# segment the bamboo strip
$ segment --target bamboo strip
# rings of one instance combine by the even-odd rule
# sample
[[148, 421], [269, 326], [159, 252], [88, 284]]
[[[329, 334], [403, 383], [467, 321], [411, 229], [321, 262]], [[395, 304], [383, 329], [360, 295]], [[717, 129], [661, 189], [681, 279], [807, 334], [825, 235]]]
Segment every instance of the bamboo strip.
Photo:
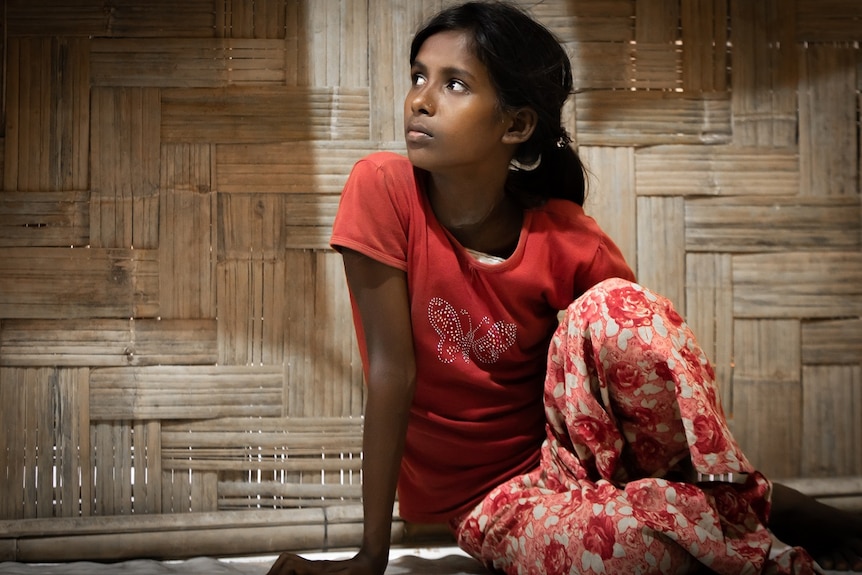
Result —
[[734, 312], [735, 317], [819, 318], [840, 317], [852, 317], [862, 314], [862, 252], [789, 252], [777, 254], [759, 254], [733, 256]]
[[132, 514], [136, 506], [132, 494], [132, 455], [139, 448], [136, 444], [137, 437], [132, 437], [132, 430], [134, 423], [124, 421], [113, 427], [114, 434], [115, 464], [113, 482], [115, 497], [121, 503], [118, 509], [120, 514]]
[[369, 100], [378, 104], [371, 106], [369, 117], [370, 132], [368, 140], [377, 141], [395, 141], [403, 138], [403, 124], [400, 112], [403, 108], [404, 98], [410, 85], [408, 54], [411, 36], [425, 18], [422, 10], [424, 2], [399, 2], [397, 10], [393, 10], [391, 1], [375, 0], [368, 3], [368, 22], [375, 22], [375, 33], [368, 35], [369, 69]]
[[67, 535], [48, 539], [22, 539], [17, 542], [17, 555], [14, 560], [25, 562], [49, 562], [91, 560], [100, 561], [113, 561], [143, 557], [154, 557], [164, 559], [177, 559], [201, 556], [215, 557], [265, 553], [277, 553], [287, 550], [325, 549], [325, 527], [321, 525], [287, 526], [270, 525], [261, 527], [248, 527], [233, 531], [228, 537], [223, 529], [209, 530], [205, 529], [153, 532], [134, 534]]
[[367, 89], [268, 87], [264, 86], [246, 87], [235, 86], [228, 88], [200, 89], [166, 89], [161, 92], [161, 138], [166, 142], [254, 144], [314, 139], [331, 140], [359, 140], [368, 138], [369, 93]]
[[688, 199], [685, 204], [685, 236], [686, 250], [690, 252], [787, 252], [806, 250], [836, 250], [859, 251], [862, 239], [862, 214], [858, 209], [859, 199], [854, 197], [825, 198], [819, 197], [765, 197], [740, 196], [723, 198]]
[[796, 29], [798, 42], [850, 42], [857, 41], [862, 37], [860, 33], [859, 22], [862, 17], [862, 6], [854, 0], [797, 0], [796, 5], [798, 25]]
[[606, 41], [627, 42], [633, 39], [634, 3], [627, 0], [581, 0], [577, 2], [523, 2], [524, 6], [538, 19], [544, 23], [564, 41], [576, 39], [583, 41]]
[[218, 264], [219, 301], [232, 302], [232, 307], [220, 306], [234, 312], [221, 314], [218, 321], [219, 331], [219, 363], [229, 365], [272, 365], [281, 367], [283, 360], [284, 332], [284, 314], [283, 279], [285, 275], [285, 263], [278, 261], [263, 261], [255, 255], [252, 260], [230, 260]]
[[218, 511], [218, 473], [213, 471], [192, 471], [193, 478], [191, 482], [191, 512], [195, 513], [200, 512]]
[[189, 471], [175, 471], [169, 474], [165, 473], [163, 469], [163, 482], [162, 487], [163, 493], [168, 493], [170, 500], [169, 506], [164, 507], [164, 500], [163, 505], [162, 513], [181, 513], [183, 514], [191, 512], [191, 477], [193, 472]]
[[672, 49], [666, 44], [637, 42], [631, 54], [632, 75], [629, 84], [629, 89], [678, 91], [682, 89], [683, 81], [683, 70], [680, 52]]
[[0, 317], [13, 318], [142, 317], [156, 312], [158, 294], [155, 252], [148, 250], [127, 250], [32, 248], [11, 248], [0, 251]]
[[352, 303], [343, 268], [343, 263], [340, 257], [332, 253], [322, 255], [330, 262], [331, 275], [329, 280], [334, 288], [333, 303], [338, 324], [334, 333], [338, 336], [337, 342], [340, 349], [341, 358], [337, 364], [340, 368], [338, 375], [339, 386], [342, 399], [342, 407], [340, 415], [355, 418], [363, 415], [365, 402], [365, 388], [363, 380], [363, 370], [362, 361], [356, 338], [352, 310]]
[[637, 257], [635, 175], [634, 150], [630, 148], [619, 148], [580, 146], [578, 153], [590, 172], [590, 178], [587, 196], [584, 206], [587, 213], [595, 219], [620, 248], [632, 269], [637, 269], [638, 262]]
[[802, 476], [823, 476], [828, 477], [862, 475], [862, 365], [842, 366], [803, 366], [802, 377], [803, 390], [802, 419], [802, 451], [801, 472]]
[[224, 432], [217, 430], [196, 432], [181, 429], [172, 429], [168, 423], [162, 431], [161, 441], [163, 453], [172, 448], [179, 448], [186, 451], [187, 457], [191, 459], [198, 449], [211, 448], [215, 451], [228, 451], [234, 448], [250, 449], [246, 456], [254, 454], [255, 456], [276, 455], [282, 450], [288, 450], [283, 454], [288, 457], [294, 448], [298, 454], [311, 453], [320, 458], [321, 454], [331, 451], [338, 453], [349, 452], [357, 452], [361, 450], [361, 435], [358, 428], [354, 431], [298, 431], [268, 432], [258, 430], [251, 419], [245, 432]]
[[368, 88], [370, 84], [369, 75], [369, 35], [375, 32], [370, 26], [368, 4], [365, 0], [346, 0], [341, 7], [341, 25], [337, 32], [340, 39], [338, 52], [340, 63], [337, 84], [346, 88]]
[[180, 531], [198, 528], [217, 530], [244, 527], [262, 527], [267, 525], [300, 526], [312, 524], [323, 524], [326, 520], [326, 516], [322, 510], [312, 508], [292, 511], [276, 511], [272, 510], [217, 512], [213, 513], [146, 515], [134, 517], [130, 516], [109, 516], [78, 518], [31, 519], [18, 521], [0, 521], [0, 532], [6, 537], [26, 538], [51, 537], [73, 533], [84, 535], [117, 534], [131, 535], [167, 531]]
[[195, 318], [216, 316], [215, 253], [217, 230], [217, 195], [214, 191], [215, 165], [213, 147], [208, 145], [166, 144], [161, 147], [160, 208], [160, 274], [160, 313], [163, 318]]
[[285, 215], [287, 222], [285, 232], [285, 246], [290, 249], [324, 249], [328, 247], [332, 226], [338, 207], [340, 195], [330, 194], [297, 194], [286, 195], [284, 203]]
[[19, 181], [16, 189], [27, 190], [46, 190], [40, 177], [48, 173], [47, 166], [43, 164], [44, 159], [42, 142], [45, 137], [42, 125], [42, 116], [50, 111], [50, 107], [46, 108], [42, 106], [42, 95], [50, 92], [50, 79], [42, 77], [50, 70], [50, 38], [37, 38], [22, 40], [21, 55], [23, 59], [22, 73], [19, 79], [22, 90], [20, 102], [21, 107], [18, 119], [22, 126], [23, 131], [20, 143], [22, 153], [19, 157]]
[[89, 194], [85, 192], [4, 192], [0, 197], [0, 247], [82, 247], [88, 245], [89, 233]]
[[286, 50], [285, 55], [286, 59], [285, 64], [286, 77], [285, 82], [287, 86], [297, 86], [299, 83], [298, 79], [304, 77], [304, 72], [308, 59], [304, 56], [303, 52], [307, 43], [305, 42], [306, 26], [300, 23], [300, 15], [305, 3], [288, 2], [284, 14], [284, 38]]
[[194, 458], [189, 458], [189, 454], [178, 449], [164, 449], [160, 462], [163, 469], [206, 471], [246, 471], [250, 470], [266, 472], [307, 473], [336, 472], [340, 474], [346, 472], [360, 472], [363, 463], [360, 458], [330, 459], [320, 459], [319, 452], [315, 458], [311, 453], [307, 458], [301, 455], [283, 458], [277, 454], [271, 455], [269, 460], [264, 460], [267, 454], [252, 455], [261, 459], [252, 459], [248, 453], [241, 454], [217, 452], [213, 454], [195, 452]]
[[[350, 53], [345, 52], [343, 38], [352, 32], [343, 13], [348, 7], [346, 2], [309, 2], [304, 11], [306, 29], [312, 33], [306, 35], [308, 53], [316, 55], [308, 61], [308, 86], [332, 86], [341, 85], [342, 71], [343, 65], [346, 73], [349, 68], [368, 68], [367, 50]], [[352, 31], [363, 36], [368, 33], [366, 28]], [[355, 7], [359, 2], [349, 2]]]
[[858, 364], [862, 354], [862, 320], [857, 319], [814, 321], [802, 323], [802, 360], [805, 365], [830, 364], [834, 365], [845, 364]]
[[63, 0], [47, 0], [36, 4], [21, 2], [11, 2], [7, 14], [10, 36], [127, 36], [161, 38], [168, 37], [210, 37], [213, 26], [213, 6], [209, 0], [189, 0], [179, 4], [169, 0], [149, 0], [145, 11], [134, 3], [114, 5], [107, 12], [103, 2], [92, 0], [83, 0], [71, 5]]
[[645, 146], [667, 144], [719, 144], [729, 142], [731, 134], [729, 98], [723, 93], [705, 94], [699, 98], [683, 93], [656, 91], [629, 91], [618, 90], [579, 93], [573, 98], [577, 109], [577, 131], [579, 145], [598, 145]]
[[283, 376], [281, 368], [262, 367], [196, 366], [155, 366], [135, 368], [109, 368], [93, 370], [90, 381], [90, 415], [93, 421], [116, 419], [150, 419], [213, 418], [233, 415], [266, 416], [278, 415]]
[[690, 254], [686, 254], [686, 300], [685, 317], [700, 345], [712, 363], [716, 374], [716, 382], [723, 408], [728, 419], [733, 417], [733, 368], [734, 364], [731, 267], [731, 257], [727, 254]]
[[[3, 180], [3, 175], [5, 170], [6, 142], [6, 138], [0, 138], [0, 182], [4, 181]], [[2, 48], [0, 48], [0, 57], [2, 57], [4, 52]]]
[[[855, 165], [860, 153], [856, 123], [856, 54], [857, 50], [849, 46], [836, 46], [811, 44], [804, 50], [800, 59], [799, 118], [800, 192], [807, 195], [835, 196], [840, 194], [858, 198], [859, 175]], [[830, 102], [825, 107], [822, 102]]]
[[4, 495], [0, 500], [0, 519], [18, 520], [24, 517], [23, 508], [23, 496], [25, 451], [24, 436], [26, 427], [24, 420], [23, 387], [19, 382], [20, 369], [12, 368], [0, 368], [0, 415], [4, 424], [4, 432], [0, 440], [0, 486]]
[[57, 468], [55, 449], [56, 435], [64, 431], [57, 428], [56, 416], [59, 412], [62, 402], [59, 385], [59, 371], [53, 369], [48, 372], [40, 370], [39, 374], [31, 371], [36, 377], [28, 386], [34, 393], [36, 402], [28, 405], [36, 406], [37, 416], [37, 428], [28, 428], [28, 435], [36, 435], [36, 500], [36, 517], [53, 517], [56, 512], [54, 494], [54, 479]]
[[0, 365], [105, 367], [110, 366], [177, 364], [211, 364], [216, 362], [216, 320], [70, 320], [5, 320], [0, 328]]
[[87, 188], [87, 121], [88, 69], [87, 65], [88, 41], [79, 39], [41, 37], [37, 38], [12, 38], [7, 53], [9, 96], [6, 102], [9, 120], [6, 136], [11, 147], [7, 147], [5, 189], [10, 190], [38, 191], [83, 190]]
[[52, 52], [51, 83], [55, 86], [50, 97], [53, 110], [53, 117], [49, 128], [51, 151], [49, 184], [51, 189], [86, 190], [89, 184], [89, 39], [69, 38], [59, 38], [53, 43]]
[[285, 357], [285, 388], [282, 415], [297, 416], [309, 415], [313, 412], [306, 408], [306, 398], [312, 395], [312, 388], [306, 383], [314, 381], [315, 353], [311, 331], [306, 327], [313, 324], [315, 317], [313, 302], [314, 293], [312, 289], [316, 254], [309, 250], [287, 250], [286, 261], [287, 270], [285, 288], [287, 292], [294, 295], [287, 300], [286, 312]]
[[[31, 158], [35, 160], [31, 165], [39, 171], [33, 175], [32, 181], [35, 185], [22, 189], [51, 190], [52, 150], [44, 144], [52, 142], [52, 134], [51, 125], [54, 119], [51, 93], [54, 87], [52, 80], [52, 58], [54, 51], [54, 43], [49, 40], [40, 47], [42, 61], [38, 69], [33, 71], [32, 77], [34, 81], [32, 85], [34, 97], [32, 106], [36, 111], [35, 121], [29, 126], [35, 137], [30, 140], [31, 146], [28, 152]], [[39, 61], [39, 56], [33, 61]], [[68, 188], [67, 185], [60, 188]]]
[[351, 500], [341, 498], [329, 499], [322, 499], [271, 497], [252, 496], [254, 497], [220, 497], [217, 502], [219, 510], [267, 509], [279, 510], [290, 509], [303, 509], [318, 508], [326, 510], [332, 507], [343, 505]]
[[22, 66], [21, 43], [14, 41], [6, 42], [4, 69], [9, 87], [5, 89], [3, 99], [4, 109], [3, 115], [6, 120], [6, 127], [3, 140], [4, 155], [3, 168], [3, 190], [19, 190], [19, 172], [18, 165], [21, 154], [19, 148], [26, 133], [20, 129], [19, 111], [21, 106], [23, 82], [14, 90], [12, 79], [17, 78], [27, 69], [26, 65]]
[[[262, 307], [261, 346], [257, 358], [261, 365], [275, 365], [281, 369], [282, 379], [282, 385], [279, 392], [283, 394], [284, 380], [284, 352], [287, 300], [289, 296], [284, 290], [284, 279], [287, 272], [287, 267], [283, 257], [272, 265], [263, 265], [259, 271], [262, 297]], [[279, 406], [281, 401], [276, 401]]]
[[675, 44], [680, 38], [680, 4], [672, 0], [635, 0], [635, 41], [632, 61], [635, 69], [633, 74], [631, 87], [639, 89], [655, 89], [674, 90], [682, 88], [682, 55]]
[[221, 193], [247, 193], [252, 189], [255, 193], [322, 194], [339, 196], [353, 165], [364, 156], [376, 150], [403, 151], [403, 142], [394, 142], [377, 145], [362, 141], [341, 141], [336, 144], [324, 141], [309, 142], [236, 145], [223, 144], [216, 147], [217, 186]]
[[635, 154], [636, 180], [638, 195], [744, 195], [748, 196], [769, 195], [792, 196], [798, 192], [799, 170], [798, 166], [799, 156], [794, 149], [753, 148], [730, 146], [658, 146], [639, 150]]
[[[640, 68], [634, 69], [633, 55], [634, 51], [630, 43], [601, 41], [603, 42], [572, 42], [565, 44], [565, 48], [571, 59], [573, 76], [574, 90], [603, 89], [627, 89], [631, 87], [635, 78], [639, 77]], [[638, 45], [638, 54], [642, 46]]]
[[38, 465], [39, 461], [38, 436], [40, 408], [43, 408], [45, 404], [39, 392], [39, 372], [29, 369], [25, 369], [20, 372], [20, 381], [23, 386], [22, 403], [24, 410], [23, 424], [24, 433], [19, 438], [24, 448], [23, 471], [24, 484], [23, 489], [23, 509], [24, 517], [35, 517], [39, 503], [37, 489]]
[[681, 2], [680, 13], [682, 40], [682, 64], [683, 90], [699, 92], [721, 92], [727, 89], [728, 38], [727, 19], [728, 2], [720, 0], [703, 0], [697, 3]]
[[[325, 436], [340, 432], [347, 433], [361, 433], [363, 421], [362, 417], [337, 417], [313, 416], [309, 417], [247, 418], [228, 417], [210, 421], [164, 422], [163, 431], [193, 432], [208, 432], [212, 431], [227, 432], [239, 431], [244, 432], [305, 432]], [[231, 368], [238, 370], [242, 368]]]
[[638, 44], [645, 43], [655, 43], [672, 44], [679, 38], [680, 4], [674, 0], [635, 0], [635, 39]]
[[685, 286], [684, 207], [683, 198], [637, 197], [637, 244], [638, 262], [636, 271], [639, 282], [646, 287], [668, 298], [680, 310], [685, 310]]
[[[347, 291], [339, 255], [332, 253], [299, 252], [288, 264], [295, 271], [288, 275], [290, 293], [303, 294], [301, 299], [289, 302], [287, 339], [286, 343], [289, 355], [286, 369], [287, 385], [287, 414], [305, 416], [324, 414], [344, 416], [355, 416], [361, 413], [363, 401], [363, 390], [360, 364], [356, 347]], [[310, 322], [320, 326], [335, 319], [339, 322], [336, 329], [309, 332], [306, 327]], [[308, 381], [323, 382], [312, 390], [302, 383]], [[310, 357], [325, 357], [333, 360], [323, 362], [311, 362]]]
[[82, 480], [88, 481], [88, 474], [82, 472], [85, 467], [89, 467], [87, 452], [88, 419], [82, 404], [86, 403], [88, 370], [84, 368], [58, 370], [57, 379], [57, 386], [55, 394], [56, 408], [53, 410], [56, 418], [53, 430], [53, 437], [57, 483], [53, 496], [55, 516], [70, 517], [81, 514]]
[[735, 437], [748, 458], [757, 469], [768, 476], [798, 476], [801, 468], [800, 456], [801, 444], [802, 392], [799, 382], [756, 380], [734, 375], [733, 413], [732, 430]]
[[254, 497], [259, 495], [263, 497], [280, 497], [310, 499], [360, 499], [362, 495], [361, 485], [325, 484], [289, 484], [274, 482], [244, 483], [235, 482], [220, 482], [218, 486], [219, 494], [226, 497]]
[[794, 4], [775, 0], [766, 0], [761, 2], [731, 2], [732, 53], [733, 65], [730, 71], [732, 79], [732, 101], [734, 140], [737, 145], [791, 147], [796, 146], [797, 128], [797, 88], [799, 81], [797, 46], [794, 37], [797, 26]]
[[103, 7], [94, 2], [89, 5], [85, 3], [80, 3], [74, 7], [68, 5], [61, 1], [57, 1], [50, 3], [46, 2], [36, 5], [24, 2], [10, 2], [6, 12], [6, 17], [8, 24], [8, 35], [13, 36], [54, 35], [86, 35], [88, 30], [94, 34], [104, 32], [105, 16]]
[[734, 375], [756, 380], [761, 379], [798, 383], [801, 376], [800, 334], [800, 321], [784, 319], [762, 320], [737, 319], [734, 323], [734, 347], [735, 369]]
[[735, 437], [752, 463], [767, 475], [794, 476], [799, 474], [801, 466], [802, 426], [802, 406], [803, 390], [801, 381], [800, 336], [799, 322], [794, 320], [737, 320], [734, 324], [734, 331], [733, 414], [732, 429]]
[[116, 506], [122, 504], [115, 497], [112, 479], [115, 465], [114, 458], [114, 445], [113, 428], [116, 424], [112, 422], [96, 422], [90, 426], [92, 438], [91, 442], [93, 449], [92, 459], [94, 467], [93, 515], [116, 515]]
[[158, 246], [158, 230], [160, 141], [159, 128], [161, 121], [160, 91], [153, 88], [109, 88], [99, 87], [92, 90], [92, 124], [91, 215], [91, 245], [99, 247], [124, 247], [149, 248]]
[[248, 84], [259, 85], [285, 85], [285, 43], [277, 39], [251, 39], [247, 37], [234, 39], [164, 38], [157, 42], [146, 39], [122, 38], [93, 40], [90, 53], [92, 86], [184, 88], [218, 88], [223, 86]]
[[325, 385], [316, 395], [315, 410], [307, 415], [316, 413], [334, 416], [348, 416], [353, 414], [345, 411], [342, 389], [350, 382], [342, 376], [341, 368], [344, 364], [344, 358], [340, 353], [342, 346], [340, 341], [342, 337], [352, 337], [352, 331], [343, 332], [338, 329], [328, 329], [323, 326], [336, 324], [338, 305], [337, 298], [340, 292], [337, 288], [345, 283], [340, 256], [330, 254], [320, 254], [318, 258], [318, 279], [316, 283], [315, 306], [315, 314], [318, 319], [314, 331], [317, 350], [324, 359], [319, 366], [319, 380]]
[[[144, 556], [166, 559], [187, 557], [189, 553], [215, 556], [278, 552], [288, 550], [326, 549], [331, 546], [354, 546], [360, 544], [362, 511], [359, 505], [338, 505], [315, 509], [221, 511], [216, 513], [197, 513], [143, 517], [105, 517], [82, 520], [35, 520], [15, 522], [11, 529], [2, 531], [6, 536], [0, 542], [14, 541], [14, 545], [0, 545], [0, 560], [35, 561], [114, 560]], [[393, 522], [391, 540], [396, 544], [404, 538], [404, 524], [397, 519]], [[226, 539], [224, 535], [229, 529], [233, 536]]]
[[218, 255], [219, 262], [229, 259], [247, 260], [250, 256], [256, 259], [280, 259], [285, 248], [285, 205], [284, 194], [259, 193], [218, 193], [219, 234]]

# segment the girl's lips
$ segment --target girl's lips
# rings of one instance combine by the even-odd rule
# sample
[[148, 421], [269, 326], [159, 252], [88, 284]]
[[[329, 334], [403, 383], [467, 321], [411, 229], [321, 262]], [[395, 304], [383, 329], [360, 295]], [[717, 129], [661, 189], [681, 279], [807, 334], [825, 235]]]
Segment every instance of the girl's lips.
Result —
[[431, 139], [431, 136], [424, 132], [413, 130], [408, 130], [406, 133], [406, 140], [410, 143], [421, 143], [426, 142]]
[[425, 142], [433, 137], [424, 126], [411, 124], [407, 126], [405, 133], [405, 137], [408, 142], [419, 143]]

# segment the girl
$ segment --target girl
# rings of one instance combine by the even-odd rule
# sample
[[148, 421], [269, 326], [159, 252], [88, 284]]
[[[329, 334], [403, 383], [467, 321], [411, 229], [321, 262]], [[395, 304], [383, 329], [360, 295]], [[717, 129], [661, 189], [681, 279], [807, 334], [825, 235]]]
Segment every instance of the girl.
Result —
[[[379, 152], [357, 163], [345, 187], [331, 242], [343, 254], [367, 385], [363, 465], [364, 538], [357, 556], [345, 562], [310, 562], [291, 554], [282, 555], [269, 573], [383, 573], [387, 565], [393, 504], [397, 486], [402, 517], [411, 522], [449, 524], [460, 546], [494, 571], [548, 575], [570, 573], [812, 573], [814, 566], [806, 550], [794, 547], [770, 560], [770, 526], [791, 545], [806, 545], [824, 561], [862, 568], [862, 527], [848, 517], [767, 480], [748, 463], [729, 433], [715, 392], [712, 369], [681, 318], [666, 300], [637, 285], [618, 248], [583, 211], [584, 170], [561, 124], [561, 109], [573, 87], [569, 58], [552, 34], [517, 8], [504, 3], [469, 3], [443, 10], [415, 36], [410, 53], [412, 86], [405, 100], [404, 119], [408, 158]], [[827, 535], [819, 541], [779, 527], [778, 520]]]

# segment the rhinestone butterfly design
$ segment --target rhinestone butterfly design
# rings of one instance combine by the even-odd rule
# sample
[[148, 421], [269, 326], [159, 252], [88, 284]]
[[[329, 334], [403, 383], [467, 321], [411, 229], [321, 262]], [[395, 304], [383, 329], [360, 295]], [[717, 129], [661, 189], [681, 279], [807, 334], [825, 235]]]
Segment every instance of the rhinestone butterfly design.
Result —
[[[451, 304], [442, 298], [436, 297], [429, 302], [428, 315], [431, 325], [440, 338], [437, 347], [437, 356], [440, 361], [447, 364], [453, 362], [460, 356], [466, 363], [470, 363], [472, 359], [482, 363], [489, 364], [497, 362], [500, 356], [516, 342], [517, 324], [500, 321], [492, 322], [491, 318], [485, 317], [475, 326], [467, 311], [462, 309], [459, 314]], [[487, 325], [487, 329], [477, 338], [478, 332]]]

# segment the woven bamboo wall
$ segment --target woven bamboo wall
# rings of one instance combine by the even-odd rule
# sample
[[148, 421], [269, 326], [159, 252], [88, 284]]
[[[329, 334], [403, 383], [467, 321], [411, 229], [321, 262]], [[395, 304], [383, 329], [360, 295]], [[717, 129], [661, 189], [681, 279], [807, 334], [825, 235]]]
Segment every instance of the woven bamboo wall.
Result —
[[[339, 257], [326, 247], [341, 187], [353, 162], [376, 148], [401, 151], [401, 101], [408, 84], [407, 45], [416, 25], [447, 2], [430, 0], [5, 0], [2, 16], [2, 137], [0, 145], [0, 560], [232, 553], [351, 544], [357, 540], [362, 382]], [[860, 200], [860, 109], [862, 105], [862, 3], [852, 0], [524, 0], [561, 37], [572, 55], [578, 92], [568, 107], [567, 123], [594, 177], [587, 207], [621, 246], [644, 284], [670, 296], [685, 314], [714, 362], [733, 429], [752, 460], [766, 472], [781, 477], [862, 477], [862, 204]]]

